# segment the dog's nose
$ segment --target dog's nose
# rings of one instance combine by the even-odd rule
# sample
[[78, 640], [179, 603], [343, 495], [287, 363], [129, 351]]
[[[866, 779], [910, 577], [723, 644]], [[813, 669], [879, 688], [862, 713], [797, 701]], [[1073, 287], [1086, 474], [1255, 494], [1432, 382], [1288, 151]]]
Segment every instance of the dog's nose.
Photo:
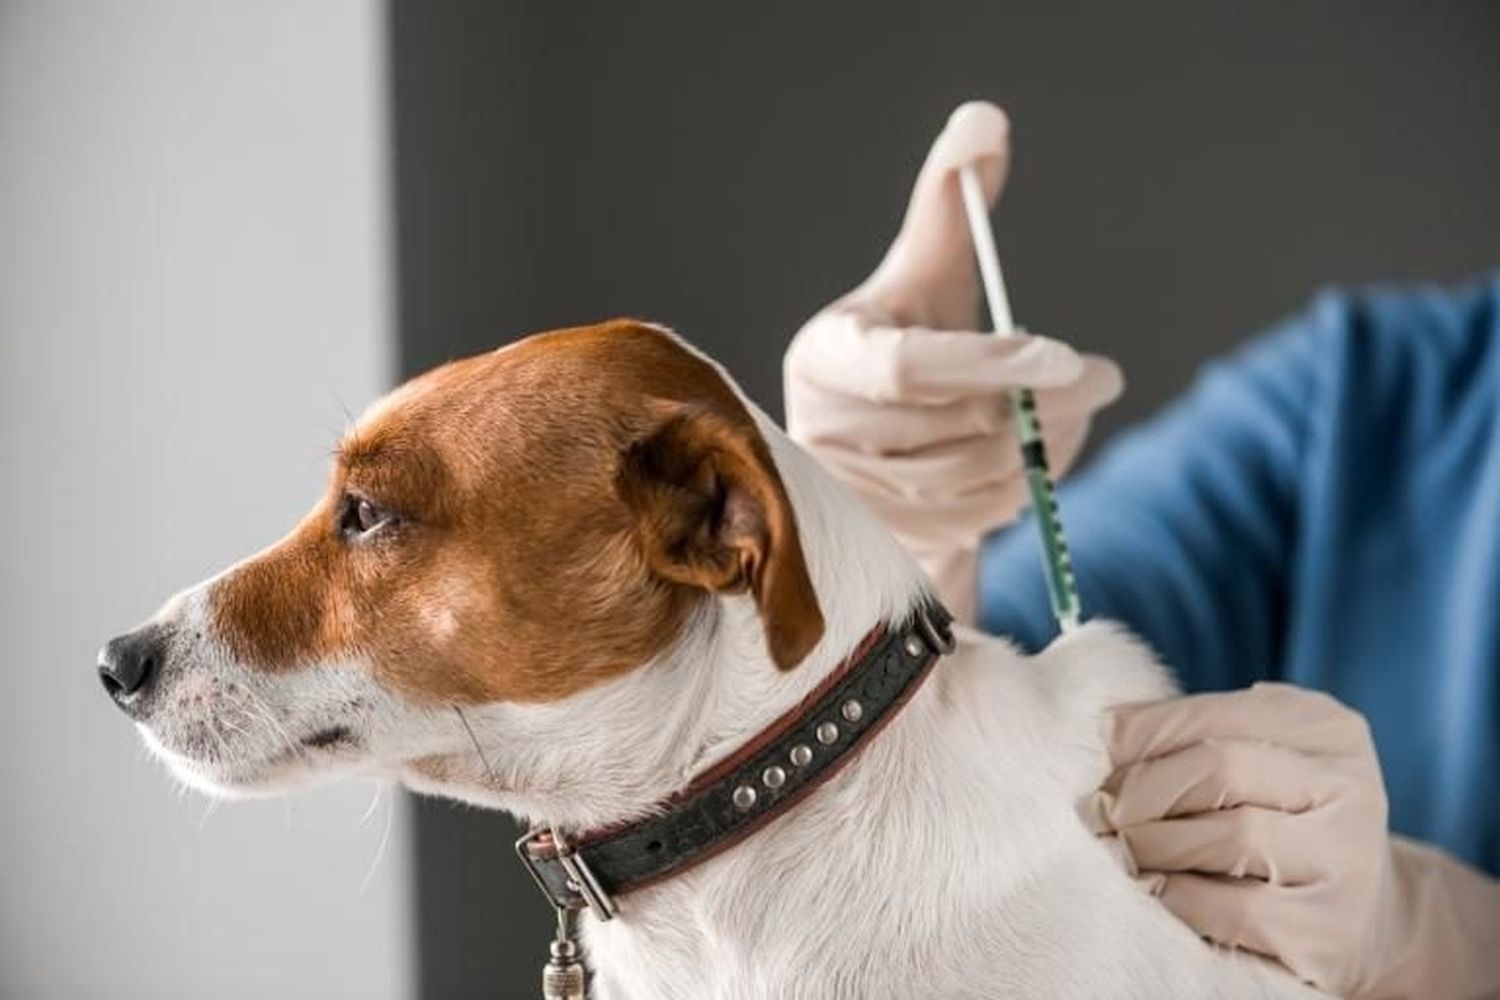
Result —
[[98, 659], [98, 671], [105, 690], [118, 705], [128, 713], [133, 714], [132, 706], [139, 702], [160, 672], [166, 646], [166, 631], [159, 626], [149, 625], [110, 640], [101, 650]]

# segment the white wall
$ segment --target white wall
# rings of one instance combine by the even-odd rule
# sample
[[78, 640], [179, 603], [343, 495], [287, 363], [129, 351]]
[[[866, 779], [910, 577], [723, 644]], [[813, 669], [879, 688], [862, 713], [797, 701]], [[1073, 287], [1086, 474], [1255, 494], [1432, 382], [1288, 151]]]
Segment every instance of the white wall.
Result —
[[[352, 784], [292, 800], [219, 806], [177, 792], [100, 689], [93, 664], [98, 644], [147, 615], [170, 592], [275, 539], [318, 494], [345, 405], [356, 411], [388, 381], [393, 364], [388, 303], [382, 7], [358, 0], [187, 0], [119, 3], [0, 0], [0, 650], [0, 996], [8, 998], [392, 998], [410, 995], [407, 865], [400, 811], [386, 797], [363, 822], [374, 788]], [[390, 818], [396, 822], [382, 861], [376, 858]]]

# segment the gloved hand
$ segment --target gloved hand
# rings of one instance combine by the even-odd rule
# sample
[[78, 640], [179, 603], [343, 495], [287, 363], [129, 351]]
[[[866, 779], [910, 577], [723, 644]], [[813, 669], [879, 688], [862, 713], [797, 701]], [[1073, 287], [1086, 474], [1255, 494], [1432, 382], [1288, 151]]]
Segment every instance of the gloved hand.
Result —
[[973, 621], [978, 544], [987, 531], [1014, 518], [1027, 501], [1024, 476], [1004, 390], [1011, 387], [1035, 388], [1053, 474], [1065, 472], [1081, 449], [1093, 413], [1119, 396], [1123, 379], [1112, 361], [1080, 354], [1056, 340], [1024, 334], [1003, 338], [978, 333], [980, 288], [955, 170], [974, 162], [989, 202], [997, 197], [1009, 166], [1008, 121], [992, 104], [969, 104], [958, 109], [934, 144], [917, 179], [902, 227], [879, 267], [863, 284], [813, 317], [795, 337], [784, 359], [788, 432], [865, 501], [924, 566], [952, 611], [962, 620]]
[[1450, 998], [1500, 995], [1500, 884], [1430, 848], [1387, 835], [1387, 801], [1376, 754], [1365, 719], [1327, 695], [1283, 684], [1263, 683], [1242, 691], [1196, 695], [1113, 710], [1108, 746], [1116, 769], [1085, 810], [1096, 831], [1110, 838], [1133, 874], [1185, 922], [1209, 940], [1274, 957], [1311, 984], [1342, 997]]

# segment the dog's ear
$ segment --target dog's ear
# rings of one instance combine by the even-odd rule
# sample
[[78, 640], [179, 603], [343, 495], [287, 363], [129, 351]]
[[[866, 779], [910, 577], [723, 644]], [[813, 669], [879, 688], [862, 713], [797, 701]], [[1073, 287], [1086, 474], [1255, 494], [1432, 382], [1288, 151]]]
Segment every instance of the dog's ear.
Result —
[[792, 508], [766, 443], [750, 421], [730, 420], [702, 408], [674, 405], [665, 407], [660, 421], [626, 449], [616, 479], [620, 495], [636, 515], [637, 533], [649, 566], [664, 579], [714, 592], [750, 591], [758, 605], [770, 654], [779, 669], [788, 670], [799, 664], [824, 633], [824, 621], [806, 566]]

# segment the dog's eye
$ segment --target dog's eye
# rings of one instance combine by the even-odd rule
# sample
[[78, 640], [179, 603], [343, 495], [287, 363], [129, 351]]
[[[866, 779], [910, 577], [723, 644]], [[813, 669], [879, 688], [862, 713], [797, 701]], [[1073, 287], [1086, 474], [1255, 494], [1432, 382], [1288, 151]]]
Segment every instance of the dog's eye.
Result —
[[344, 500], [341, 509], [338, 526], [340, 531], [347, 537], [357, 537], [366, 535], [383, 526], [392, 519], [392, 515], [368, 499], [348, 495]]

